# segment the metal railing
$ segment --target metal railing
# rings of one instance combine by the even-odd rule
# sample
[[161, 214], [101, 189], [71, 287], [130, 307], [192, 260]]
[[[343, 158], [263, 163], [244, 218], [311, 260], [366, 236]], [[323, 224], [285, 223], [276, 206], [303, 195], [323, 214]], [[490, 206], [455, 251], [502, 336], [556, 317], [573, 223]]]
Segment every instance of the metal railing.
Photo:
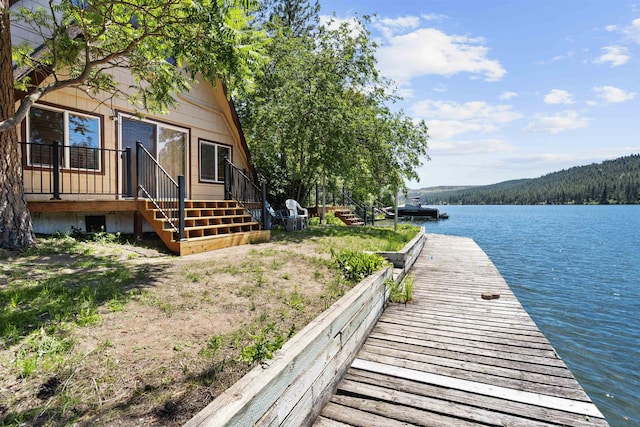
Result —
[[361, 218], [362, 218], [366, 226], [368, 220], [367, 215], [367, 209], [365, 205], [362, 205], [353, 200], [350, 192], [343, 189], [341, 194], [342, 200], [342, 204], [350, 209], [354, 213]]
[[140, 192], [153, 203], [177, 235], [179, 240], [184, 240], [185, 236], [185, 182], [184, 175], [180, 175], [177, 182], [166, 172], [149, 151], [148, 152], [139, 140], [136, 144], [136, 163], [137, 187]]
[[263, 230], [267, 223], [265, 220], [267, 215], [266, 210], [266, 188], [264, 182], [260, 188], [241, 170], [231, 163], [230, 159], [225, 159], [225, 181], [224, 185], [225, 193], [225, 199], [230, 200], [235, 199], [247, 211], [248, 211], [255, 220], [260, 223]]
[[[131, 161], [132, 157], [131, 149], [112, 149], [65, 145], [58, 142], [50, 143], [20, 142], [23, 162], [22, 177], [25, 190], [25, 194], [50, 194], [52, 200], [60, 200], [62, 195], [82, 194], [89, 195], [109, 195], [125, 197], [133, 197]], [[124, 181], [121, 186], [118, 180], [124, 176]], [[124, 174], [120, 173], [122, 167]]]

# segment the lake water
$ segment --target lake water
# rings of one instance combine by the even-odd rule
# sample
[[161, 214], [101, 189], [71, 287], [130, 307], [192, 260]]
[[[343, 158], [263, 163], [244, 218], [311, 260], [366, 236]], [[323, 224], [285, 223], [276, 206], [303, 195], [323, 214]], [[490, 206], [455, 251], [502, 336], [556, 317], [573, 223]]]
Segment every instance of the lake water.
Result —
[[450, 220], [424, 223], [426, 232], [471, 237], [490, 257], [520, 301], [612, 426], [640, 426], [640, 205], [630, 206], [445, 206], [440, 209], [450, 214]]

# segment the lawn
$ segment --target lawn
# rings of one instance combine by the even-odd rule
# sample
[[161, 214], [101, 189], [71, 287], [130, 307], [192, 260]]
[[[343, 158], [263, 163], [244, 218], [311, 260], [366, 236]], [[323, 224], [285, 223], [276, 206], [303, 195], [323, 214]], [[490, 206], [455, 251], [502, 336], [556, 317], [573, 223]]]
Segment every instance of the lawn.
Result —
[[418, 229], [404, 226], [396, 233], [390, 228], [311, 226], [302, 232], [288, 233], [274, 229], [271, 242], [237, 247], [184, 257], [175, 257], [164, 252], [154, 239], [132, 244], [117, 236], [104, 234], [39, 238], [36, 246], [20, 253], [0, 252], [0, 425], [66, 425], [70, 424], [181, 425], [254, 366], [267, 360], [285, 341], [327, 308], [353, 285], [341, 272], [331, 254], [346, 251], [364, 252], [398, 250], [414, 237]]

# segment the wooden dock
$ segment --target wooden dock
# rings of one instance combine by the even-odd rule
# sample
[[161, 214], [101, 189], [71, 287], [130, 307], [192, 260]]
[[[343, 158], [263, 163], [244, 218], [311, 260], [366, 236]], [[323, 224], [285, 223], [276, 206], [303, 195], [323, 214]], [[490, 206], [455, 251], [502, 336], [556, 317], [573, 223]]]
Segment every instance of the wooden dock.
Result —
[[[471, 239], [451, 236], [429, 235], [422, 253], [411, 270], [414, 277], [414, 303], [406, 305], [392, 304], [388, 306], [341, 382], [336, 392], [315, 421], [316, 427], [339, 426], [393, 427], [402, 425], [443, 426], [490, 425], [503, 426], [609, 426], [602, 414], [592, 402], [521, 305], [489, 258]], [[499, 294], [499, 298], [485, 300], [480, 296], [486, 292]]]

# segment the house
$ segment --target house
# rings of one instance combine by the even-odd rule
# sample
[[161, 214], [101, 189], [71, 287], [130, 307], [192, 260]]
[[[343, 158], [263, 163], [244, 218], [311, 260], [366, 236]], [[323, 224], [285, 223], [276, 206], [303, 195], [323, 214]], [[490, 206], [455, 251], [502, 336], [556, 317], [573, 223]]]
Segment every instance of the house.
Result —
[[[177, 97], [178, 106], [167, 114], [159, 115], [137, 111], [124, 99], [104, 97], [109, 102], [99, 102], [76, 88], [64, 88], [47, 94], [33, 107], [19, 129], [25, 193], [36, 233], [50, 234], [72, 230], [119, 232], [138, 235], [154, 230], [171, 251], [181, 255], [267, 239], [270, 233], [262, 227], [263, 191], [252, 180], [253, 172], [247, 147], [233, 104], [227, 97], [223, 83], [209, 84], [202, 79], [188, 92]], [[37, 40], [27, 27], [17, 24], [12, 26], [12, 43]], [[136, 84], [126, 70], [116, 70], [114, 75], [122, 90]], [[27, 94], [16, 91], [17, 102]], [[21, 2], [11, 1], [12, 8]]]

